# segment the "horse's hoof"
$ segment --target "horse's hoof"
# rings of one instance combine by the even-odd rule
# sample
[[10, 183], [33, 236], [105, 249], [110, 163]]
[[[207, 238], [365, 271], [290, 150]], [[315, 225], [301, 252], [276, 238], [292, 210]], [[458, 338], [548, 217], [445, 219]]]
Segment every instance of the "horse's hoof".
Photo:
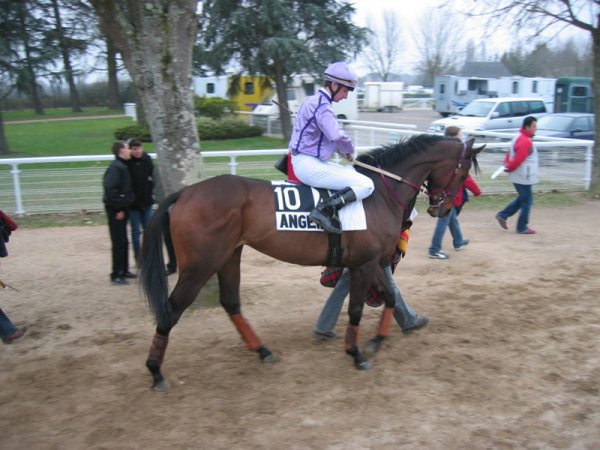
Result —
[[368, 355], [373, 355], [377, 353], [380, 349], [381, 345], [381, 341], [375, 340], [377, 339], [372, 339], [366, 344], [364, 352]]
[[167, 393], [170, 389], [170, 387], [166, 380], [162, 380], [160, 381], [155, 383], [152, 388], [155, 392], [162, 393]]
[[268, 364], [272, 364], [278, 361], [278, 358], [269, 350], [265, 347], [261, 346], [257, 351], [262, 362]]
[[355, 365], [358, 370], [368, 370], [372, 368], [373, 366], [371, 362], [367, 360], [363, 360], [365, 361], [357, 362], [356, 361]]
[[366, 357], [361, 353], [357, 351], [353, 359], [354, 359], [355, 367], [360, 370], [366, 370], [371, 369], [372, 365]]
[[271, 353], [271, 354], [265, 357], [266, 358], [261, 358], [262, 362], [266, 364], [273, 364], [279, 361], [278, 357], [275, 354]]

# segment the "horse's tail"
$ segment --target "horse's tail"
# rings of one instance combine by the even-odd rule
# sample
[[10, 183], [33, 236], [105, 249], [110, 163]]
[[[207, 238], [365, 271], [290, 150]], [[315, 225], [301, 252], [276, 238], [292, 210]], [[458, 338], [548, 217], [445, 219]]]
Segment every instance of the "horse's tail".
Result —
[[168, 225], [170, 219], [168, 211], [170, 206], [178, 200], [182, 191], [179, 191], [170, 195], [163, 200], [143, 234], [143, 242], [141, 253], [140, 282], [143, 288], [150, 309], [153, 313], [159, 330], [168, 331], [171, 327], [171, 311], [168, 302], [168, 285], [163, 254], [163, 234]]

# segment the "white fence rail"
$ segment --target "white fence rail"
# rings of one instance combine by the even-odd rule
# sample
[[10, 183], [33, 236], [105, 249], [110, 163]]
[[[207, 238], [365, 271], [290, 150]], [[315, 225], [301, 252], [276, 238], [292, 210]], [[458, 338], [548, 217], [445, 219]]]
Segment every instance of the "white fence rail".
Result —
[[[17, 215], [41, 213], [53, 213], [103, 210], [102, 178], [107, 165], [113, 159], [112, 155], [0, 159], [0, 209]], [[536, 144], [540, 154], [540, 182], [534, 190], [547, 192], [552, 190], [577, 191], [590, 189], [593, 142], [567, 140], [540, 143]], [[202, 156], [205, 174], [210, 177], [225, 173], [235, 174], [264, 179], [280, 179], [284, 176], [272, 167], [279, 155], [286, 153], [286, 148], [271, 150], [248, 150], [203, 152]], [[353, 138], [359, 152], [365, 151], [374, 147], [393, 143], [417, 133], [412, 126], [368, 126], [347, 123], [347, 130]], [[502, 175], [493, 181], [489, 177], [502, 162], [510, 142], [487, 143], [486, 149], [478, 158], [482, 172], [474, 177], [485, 194], [513, 192], [512, 184]]]
[[432, 109], [435, 104], [435, 98], [428, 98], [404, 97], [403, 102], [402, 109], [406, 110], [411, 109]]

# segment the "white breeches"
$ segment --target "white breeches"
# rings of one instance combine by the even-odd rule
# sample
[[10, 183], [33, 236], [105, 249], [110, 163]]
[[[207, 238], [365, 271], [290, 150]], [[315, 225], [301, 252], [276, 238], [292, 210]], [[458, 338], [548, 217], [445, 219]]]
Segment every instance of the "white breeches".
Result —
[[296, 155], [292, 155], [292, 164], [294, 172], [298, 179], [303, 183], [314, 187], [339, 190], [349, 187], [353, 190], [358, 200], [362, 200], [372, 194], [374, 187], [372, 180], [366, 176], [356, 172], [352, 166], [345, 166], [329, 161], [322, 161], [315, 157], [300, 153]]

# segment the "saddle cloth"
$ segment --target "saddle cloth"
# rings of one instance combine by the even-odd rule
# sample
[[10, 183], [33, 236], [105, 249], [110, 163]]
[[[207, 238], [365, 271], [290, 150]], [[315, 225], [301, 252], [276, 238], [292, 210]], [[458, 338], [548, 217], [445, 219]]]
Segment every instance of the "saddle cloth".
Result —
[[[274, 197], [276, 226], [279, 231], [324, 231], [319, 225], [309, 220], [308, 216], [310, 212], [318, 203], [320, 199], [320, 194], [318, 190], [306, 185], [284, 181], [272, 181], [272, 186]], [[366, 230], [366, 217], [362, 201], [354, 201], [341, 208], [338, 212], [343, 231]]]

